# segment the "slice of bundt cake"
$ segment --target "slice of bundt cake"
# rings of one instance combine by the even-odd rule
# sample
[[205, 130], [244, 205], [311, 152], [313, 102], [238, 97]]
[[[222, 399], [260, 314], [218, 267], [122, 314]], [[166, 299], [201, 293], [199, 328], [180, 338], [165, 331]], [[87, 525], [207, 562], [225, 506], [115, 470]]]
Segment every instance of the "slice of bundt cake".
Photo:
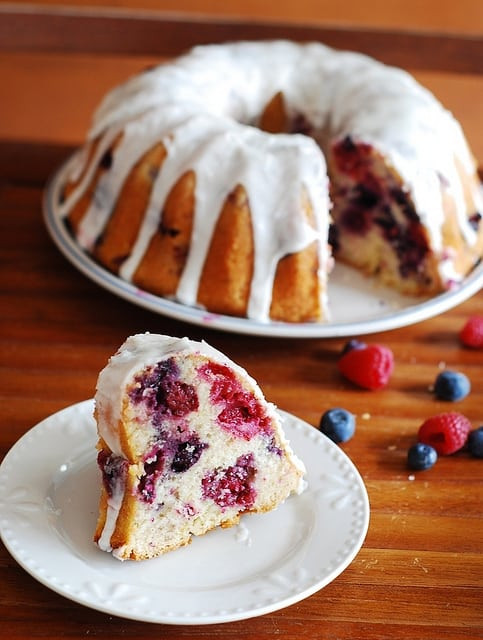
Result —
[[99, 432], [98, 462], [103, 478], [98, 521], [94, 538], [100, 548], [120, 559], [148, 559], [190, 543], [192, 536], [201, 535], [218, 526], [227, 527], [237, 523], [242, 513], [271, 511], [300, 488], [304, 472], [303, 463], [296, 458], [284, 436], [278, 414], [274, 406], [266, 401], [257, 383], [239, 366], [205, 343], [152, 334], [130, 336], [99, 375], [95, 403], [95, 414]]

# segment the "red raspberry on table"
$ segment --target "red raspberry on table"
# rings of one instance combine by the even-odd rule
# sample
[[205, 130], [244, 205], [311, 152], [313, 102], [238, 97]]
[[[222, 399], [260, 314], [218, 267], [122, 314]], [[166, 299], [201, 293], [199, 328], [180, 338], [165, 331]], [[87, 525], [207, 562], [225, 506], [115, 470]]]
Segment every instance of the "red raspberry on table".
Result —
[[455, 412], [450, 412], [435, 415], [429, 418], [420, 426], [418, 433], [419, 442], [430, 445], [436, 450], [439, 455], [449, 455], [461, 449], [466, 443], [469, 433], [472, 428], [470, 421], [462, 414]]
[[483, 316], [470, 316], [460, 332], [460, 339], [463, 345], [474, 348], [483, 348]]
[[389, 348], [379, 344], [373, 344], [367, 345], [363, 343], [359, 343], [354, 347], [344, 351], [338, 362], [339, 369], [343, 376], [360, 387], [372, 390], [381, 389], [387, 384], [394, 368], [394, 359], [392, 351]]

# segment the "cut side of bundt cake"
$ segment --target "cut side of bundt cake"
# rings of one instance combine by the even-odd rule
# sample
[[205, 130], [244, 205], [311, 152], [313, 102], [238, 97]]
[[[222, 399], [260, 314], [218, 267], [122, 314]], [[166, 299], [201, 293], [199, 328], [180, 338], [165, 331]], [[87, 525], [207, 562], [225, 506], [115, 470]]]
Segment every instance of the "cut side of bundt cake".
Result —
[[[459, 208], [444, 179], [440, 179], [436, 196], [441, 203], [441, 219], [436, 223], [436, 205], [433, 220], [419, 213], [414, 198], [405, 185], [398, 171], [371, 145], [355, 142], [348, 136], [333, 145], [329, 156], [332, 169], [331, 196], [333, 203], [330, 239], [334, 257], [378, 278], [383, 283], [405, 294], [416, 295], [432, 295], [457, 286], [478, 262], [483, 254], [483, 225], [479, 225], [476, 200], [465, 202], [462, 197]], [[476, 176], [461, 173], [457, 181], [460, 186], [473, 181], [473, 193], [477, 193]]]
[[196, 47], [185, 55], [136, 76], [107, 95], [96, 112], [87, 144], [66, 166], [64, 188], [58, 209], [79, 245], [108, 270], [143, 290], [215, 313], [245, 317], [257, 321], [309, 322], [329, 319], [327, 281], [335, 257], [354, 266], [405, 294], [433, 295], [458, 285], [483, 256], [483, 198], [474, 160], [459, 123], [442, 105], [407, 73], [360, 54], [333, 50], [320, 44], [274, 41], [237, 43]]
[[103, 476], [98, 521], [94, 538], [100, 548], [120, 559], [138, 560], [152, 558], [189, 543], [193, 536], [199, 536], [219, 526], [226, 527], [236, 524], [242, 514], [268, 511], [278, 507], [290, 494], [299, 492], [305, 470], [302, 462], [297, 459], [284, 436], [279, 416], [274, 406], [266, 401], [258, 385], [244, 370], [208, 344], [153, 334], [142, 334], [129, 337], [99, 375], [95, 400], [95, 414], [99, 432], [98, 463]]
[[[294, 113], [280, 91], [264, 108], [258, 124], [262, 129], [275, 133], [303, 133], [319, 139], [327, 161], [330, 180], [329, 190], [331, 203], [329, 241], [334, 259], [351, 265], [404, 294], [415, 295], [432, 295], [458, 285], [483, 256], [482, 189], [476, 167], [459, 124], [437, 103], [433, 97], [401, 70], [386, 68], [388, 85], [376, 96], [372, 85], [358, 86], [357, 77], [346, 84], [346, 90], [356, 91], [361, 103], [352, 109], [364, 104], [369, 114], [353, 114], [348, 108], [334, 114], [334, 120], [350, 116], [356, 126], [339, 130], [338, 135], [326, 137], [326, 131], [317, 131], [303, 114]], [[378, 121], [374, 114], [384, 119], [390, 107], [392, 119]], [[404, 140], [396, 128], [397, 121], [403, 124]], [[409, 169], [411, 161], [418, 163]]]

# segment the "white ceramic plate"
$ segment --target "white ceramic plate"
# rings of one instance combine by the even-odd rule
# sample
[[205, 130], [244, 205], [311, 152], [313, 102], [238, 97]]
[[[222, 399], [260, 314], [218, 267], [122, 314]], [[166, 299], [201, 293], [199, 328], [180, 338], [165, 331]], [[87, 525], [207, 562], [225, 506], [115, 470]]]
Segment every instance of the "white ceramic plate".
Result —
[[67, 162], [51, 180], [44, 197], [44, 218], [52, 239], [67, 259], [82, 273], [107, 290], [137, 305], [163, 315], [194, 324], [231, 332], [245, 334], [294, 338], [355, 336], [393, 329], [416, 323], [439, 314], [459, 304], [483, 288], [483, 264], [476, 268], [460, 287], [429, 299], [413, 298], [401, 295], [360, 274], [352, 268], [337, 264], [331, 276], [329, 286], [329, 301], [330, 323], [290, 323], [272, 322], [264, 323], [246, 319], [209, 313], [202, 309], [187, 306], [146, 292], [117, 277], [99, 265], [76, 244], [59, 215], [57, 207], [66, 169]]
[[360, 475], [343, 451], [313, 427], [283, 412], [284, 428], [294, 450], [306, 463], [308, 487], [301, 495], [291, 497], [275, 511], [260, 515], [246, 515], [237, 527], [216, 530], [193, 540], [192, 544], [152, 560], [140, 562], [121, 562], [97, 548], [92, 539], [96, 519], [100, 479], [95, 460], [96, 429], [92, 416], [93, 402], [89, 400], [63, 410], [44, 420], [24, 435], [9, 451], [0, 468], [0, 532], [7, 549], [23, 568], [43, 584], [66, 597], [94, 609], [122, 617], [158, 623], [187, 624], [221, 623], [257, 616], [288, 606], [309, 596], [329, 583], [346, 568], [358, 552], [366, 535], [369, 518], [368, 496]]

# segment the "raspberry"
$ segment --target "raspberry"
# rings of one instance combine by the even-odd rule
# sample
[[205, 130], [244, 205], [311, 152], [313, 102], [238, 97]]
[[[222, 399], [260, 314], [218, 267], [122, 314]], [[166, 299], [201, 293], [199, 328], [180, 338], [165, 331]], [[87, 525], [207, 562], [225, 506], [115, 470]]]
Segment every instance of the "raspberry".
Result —
[[250, 440], [259, 433], [270, 433], [272, 429], [270, 419], [260, 404], [253, 395], [245, 391], [236, 377], [226, 366], [211, 363], [200, 367], [199, 372], [203, 378], [211, 383], [210, 397], [214, 403], [220, 406], [220, 411], [217, 417], [218, 424], [224, 429], [231, 432], [235, 436], [246, 440]]
[[157, 397], [160, 407], [163, 406], [163, 411], [174, 416], [182, 417], [198, 408], [199, 404], [198, 397], [195, 388], [191, 385], [185, 383], [178, 380], [175, 380], [161, 388], [157, 391]]
[[249, 509], [253, 506], [256, 498], [256, 491], [254, 485], [254, 479], [257, 472], [254, 462], [254, 455], [251, 453], [240, 456], [237, 460], [235, 465], [223, 469], [219, 468], [214, 470], [203, 477], [202, 482], [202, 490], [203, 498], [212, 500], [223, 510], [232, 506], [236, 506], [244, 510]]
[[394, 368], [394, 360], [392, 351], [389, 348], [379, 344], [372, 344], [359, 346], [346, 351], [338, 361], [338, 367], [343, 376], [360, 387], [372, 390], [376, 390], [384, 387], [388, 382]]
[[198, 396], [194, 387], [179, 380], [179, 369], [174, 359], [170, 358], [157, 364], [136, 377], [136, 383], [129, 393], [131, 400], [135, 403], [144, 403], [149, 410], [153, 411], [153, 423], [158, 426], [162, 424], [165, 416], [183, 417], [198, 408], [199, 404]]
[[461, 330], [459, 335], [461, 343], [465, 346], [473, 348], [483, 348], [483, 316], [470, 316]]
[[471, 384], [467, 376], [463, 373], [447, 370], [440, 373], [436, 378], [434, 388], [434, 393], [438, 399], [454, 402], [462, 399], [468, 395], [471, 389]]
[[429, 418], [420, 426], [418, 433], [419, 442], [432, 446], [439, 455], [449, 455], [461, 449], [466, 443], [469, 433], [472, 428], [470, 421], [462, 414], [454, 412], [449, 412], [436, 415]]

